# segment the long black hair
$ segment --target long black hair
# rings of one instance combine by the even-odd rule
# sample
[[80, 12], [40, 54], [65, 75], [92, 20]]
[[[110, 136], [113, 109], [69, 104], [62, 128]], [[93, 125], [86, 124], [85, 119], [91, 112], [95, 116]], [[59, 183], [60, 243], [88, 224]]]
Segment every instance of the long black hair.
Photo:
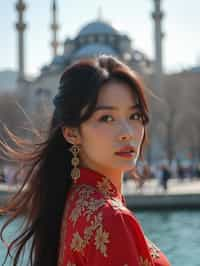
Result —
[[[79, 128], [82, 123], [91, 117], [96, 105], [99, 92], [102, 86], [107, 82], [114, 81], [125, 82], [132, 88], [134, 95], [137, 95], [144, 123], [148, 122], [148, 108], [144, 93], [144, 87], [135, 73], [130, 68], [113, 57], [107, 56], [101, 56], [93, 59], [81, 60], [68, 67], [61, 76], [59, 90], [53, 101], [55, 106], [48, 132], [43, 141], [33, 144], [30, 151], [30, 145], [21, 139], [9, 133], [17, 149], [12, 148], [1, 141], [0, 144], [2, 151], [6, 156], [19, 162], [25, 170], [25, 178], [22, 187], [6, 208], [2, 211], [10, 213], [10, 219], [5, 223], [1, 230], [1, 239], [4, 230], [15, 218], [25, 214], [26, 216], [26, 223], [22, 231], [11, 243], [8, 248], [7, 256], [14, 247], [16, 251], [14, 256], [13, 265], [17, 265], [20, 257], [27, 243], [31, 241], [29, 263], [34, 266], [56, 266], [58, 261], [59, 246], [61, 223], [67, 194], [71, 187], [73, 182], [70, 176], [71, 168], [71, 160], [72, 156], [69, 150], [71, 146], [64, 138], [62, 132], [63, 126], [75, 128]], [[146, 127], [143, 142], [144, 143], [146, 135]]]

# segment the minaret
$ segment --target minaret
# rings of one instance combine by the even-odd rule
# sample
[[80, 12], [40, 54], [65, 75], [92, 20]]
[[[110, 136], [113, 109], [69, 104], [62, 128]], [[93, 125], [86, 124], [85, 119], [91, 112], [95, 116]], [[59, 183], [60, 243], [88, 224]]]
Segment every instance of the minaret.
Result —
[[25, 69], [24, 62], [24, 31], [26, 28], [26, 24], [24, 23], [23, 16], [23, 12], [25, 11], [26, 7], [25, 2], [24, 4], [23, 0], [18, 0], [18, 2], [16, 4], [16, 9], [18, 13], [18, 21], [16, 24], [16, 28], [18, 32], [18, 82], [24, 81], [25, 80], [25, 76], [24, 69]]
[[152, 18], [154, 19], [155, 25], [154, 40], [155, 38], [155, 83], [157, 84], [155, 84], [157, 92], [160, 90], [162, 90], [162, 75], [163, 71], [162, 58], [162, 39], [164, 35], [162, 32], [162, 28], [161, 25], [163, 17], [163, 13], [161, 10], [161, 0], [153, 0], [155, 5], [155, 10], [152, 14]]
[[100, 5], [98, 8], [98, 21], [103, 21], [102, 7]]
[[51, 45], [53, 49], [53, 57], [55, 57], [56, 56], [58, 52], [58, 48], [59, 44], [57, 40], [57, 34], [59, 27], [59, 25], [57, 23], [57, 9], [56, 0], [53, 0], [52, 4], [52, 8], [53, 20], [51, 26], [51, 28], [53, 32], [53, 40], [51, 44]]

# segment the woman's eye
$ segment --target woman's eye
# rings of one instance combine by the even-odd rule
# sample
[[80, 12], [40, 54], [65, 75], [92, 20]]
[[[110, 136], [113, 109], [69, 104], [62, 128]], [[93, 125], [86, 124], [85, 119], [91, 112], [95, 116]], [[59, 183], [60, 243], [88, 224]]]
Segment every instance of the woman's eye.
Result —
[[142, 121], [142, 114], [140, 113], [135, 113], [131, 115], [131, 119], [136, 120]]
[[99, 120], [99, 121], [104, 122], [109, 122], [113, 121], [113, 117], [109, 115], [106, 115], [102, 116]]

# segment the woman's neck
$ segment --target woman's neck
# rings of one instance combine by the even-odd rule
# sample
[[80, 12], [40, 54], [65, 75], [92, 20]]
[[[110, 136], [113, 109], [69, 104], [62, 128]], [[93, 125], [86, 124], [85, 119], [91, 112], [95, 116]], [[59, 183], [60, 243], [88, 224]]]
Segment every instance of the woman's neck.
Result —
[[105, 176], [109, 179], [116, 188], [119, 193], [122, 194], [122, 188], [123, 176], [123, 172], [122, 170], [106, 168], [107, 167], [101, 167], [94, 165], [96, 166], [88, 166], [84, 164], [83, 166], [83, 164], [80, 166], [88, 168]]
[[122, 194], [122, 188], [123, 176], [123, 172], [118, 170], [114, 170], [116, 169], [113, 170], [106, 173], [106, 170], [104, 173], [105, 176], [109, 178], [109, 179], [113, 184], [116, 188], [119, 193]]

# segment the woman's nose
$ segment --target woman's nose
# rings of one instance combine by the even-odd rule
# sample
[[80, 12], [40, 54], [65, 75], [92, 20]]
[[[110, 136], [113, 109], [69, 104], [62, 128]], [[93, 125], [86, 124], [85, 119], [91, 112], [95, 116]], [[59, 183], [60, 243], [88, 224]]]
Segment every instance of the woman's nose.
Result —
[[119, 140], [120, 138], [120, 141], [126, 141], [132, 138], [131, 137], [130, 135], [122, 135], [124, 136], [120, 136]]
[[119, 139], [122, 141], [131, 139], [133, 136], [133, 129], [128, 125], [123, 124], [122, 126], [121, 133], [119, 135]]

